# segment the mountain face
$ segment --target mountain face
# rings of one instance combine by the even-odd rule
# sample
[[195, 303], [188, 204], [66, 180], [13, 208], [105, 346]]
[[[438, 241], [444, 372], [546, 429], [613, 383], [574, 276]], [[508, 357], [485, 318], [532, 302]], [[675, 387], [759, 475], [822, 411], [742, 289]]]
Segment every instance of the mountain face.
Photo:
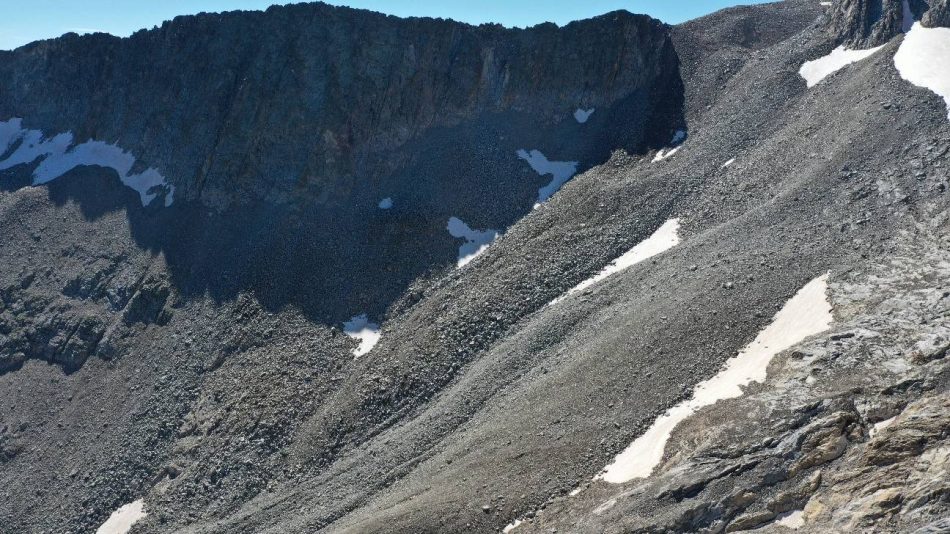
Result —
[[[664, 144], [681, 125], [682, 86], [668, 32], [656, 21], [620, 12], [560, 29], [550, 25], [523, 31], [424, 19], [405, 20], [319, 4], [306, 4], [255, 12], [181, 18], [124, 40], [105, 35], [75, 36], [30, 45], [0, 57], [0, 114], [12, 136], [13, 162], [9, 187], [37, 182], [42, 169], [27, 169], [33, 158], [17, 157], [32, 137], [50, 139], [37, 151], [45, 153], [63, 136], [72, 136], [60, 149], [96, 144], [133, 160], [134, 169], [116, 169], [122, 182], [139, 191], [148, 209], [128, 214], [135, 247], [165, 256], [155, 307], [161, 308], [166, 284], [189, 298], [208, 294], [225, 301], [249, 291], [270, 310], [296, 306], [321, 324], [337, 324], [362, 313], [378, 321], [412, 281], [440, 265], [460, 244], [445, 228], [453, 216], [476, 230], [503, 231], [560, 186], [516, 156], [523, 150], [533, 166], [560, 163], [570, 175], [606, 160], [614, 149], [642, 150]], [[64, 302], [42, 302], [17, 319], [16, 329], [41, 330], [3, 352], [9, 368], [26, 356], [61, 362], [73, 370], [92, 354], [111, 320], [100, 321]], [[102, 200], [103, 183], [63, 193], [92, 215], [126, 207], [118, 191], [111, 202]], [[78, 327], [83, 339], [73, 348], [61, 347], [56, 332]], [[53, 329], [33, 324], [42, 309], [56, 308]], [[145, 171], [159, 176], [155, 190], [136, 182]], [[113, 313], [127, 305], [130, 294], [109, 299]], [[581, 125], [573, 116], [580, 108], [597, 111]], [[100, 281], [66, 281], [84, 290]]]
[[950, 26], [946, 1], [788, 0], [726, 10], [675, 27], [622, 11], [571, 24], [517, 30], [428, 19], [402, 19], [315, 3], [178, 19], [128, 38], [68, 35], [0, 54], [0, 447], [0, 532], [688, 532], [943, 532], [950, 528], [950, 383], [948, 314], [950, 101]]

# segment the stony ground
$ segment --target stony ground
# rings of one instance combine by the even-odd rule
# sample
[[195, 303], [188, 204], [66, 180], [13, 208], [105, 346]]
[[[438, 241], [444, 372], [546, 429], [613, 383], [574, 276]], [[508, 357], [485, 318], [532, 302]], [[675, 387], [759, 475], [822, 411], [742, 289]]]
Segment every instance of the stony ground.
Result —
[[[791, 1], [729, 10], [670, 29], [683, 89], [681, 109], [656, 136], [669, 139], [685, 120], [689, 136], [675, 156], [654, 163], [653, 151], [616, 149], [606, 162], [575, 178], [549, 203], [527, 214], [482, 256], [460, 271], [447, 253], [389, 306], [381, 343], [364, 357], [352, 358], [353, 341], [303, 307], [275, 307], [260, 290], [222, 294], [184, 291], [164, 249], [142, 249], [141, 228], [164, 215], [135, 209], [128, 193], [90, 169], [76, 171], [78, 180], [102, 181], [103, 205], [76, 201], [76, 181], [55, 182], [48, 188], [7, 187], [0, 195], [0, 252], [9, 268], [0, 272], [0, 337], [7, 351], [0, 387], [0, 530], [12, 532], [90, 532], [121, 505], [143, 497], [148, 515], [132, 532], [490, 532], [524, 519], [515, 532], [720, 532], [759, 528], [782, 531], [788, 517], [804, 519], [801, 531], [939, 532], [948, 512], [948, 374], [946, 354], [950, 244], [947, 240], [950, 129], [943, 100], [901, 80], [891, 61], [902, 37], [895, 36], [882, 51], [808, 90], [797, 68], [857, 34], [842, 31], [838, 7], [827, 13], [816, 1]], [[656, 476], [619, 486], [590, 480], [634, 439], [756, 336], [786, 300], [808, 281], [830, 271], [833, 330], [775, 358], [767, 380], [742, 397], [710, 407], [677, 428]], [[645, 238], [671, 217], [683, 222], [682, 245], [551, 307], [548, 303]]]

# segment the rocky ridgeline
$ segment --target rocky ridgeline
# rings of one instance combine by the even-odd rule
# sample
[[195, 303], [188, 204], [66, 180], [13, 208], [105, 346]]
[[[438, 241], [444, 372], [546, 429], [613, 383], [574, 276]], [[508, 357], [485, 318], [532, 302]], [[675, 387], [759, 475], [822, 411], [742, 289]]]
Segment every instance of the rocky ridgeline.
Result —
[[[649, 97], [674, 90], [675, 57], [663, 26], [650, 18], [619, 12], [561, 28], [548, 24], [523, 31], [493, 25], [474, 27], [446, 20], [397, 18], [318, 3], [274, 7], [264, 12], [240, 12], [182, 17], [122, 40], [108, 35], [69, 35], [0, 54], [0, 75], [15, 82], [0, 87], [0, 117], [24, 117], [26, 125], [48, 132], [73, 131], [77, 139], [117, 139], [147, 165], [155, 165], [176, 187], [177, 194], [217, 208], [263, 199], [272, 202], [318, 200], [321, 205], [356, 201], [351, 195], [370, 191], [438, 142], [430, 137], [488, 114], [513, 113], [505, 117], [536, 128], [555, 119], [567, 122], [578, 107], [607, 109], [641, 90]], [[650, 115], [657, 100], [652, 98], [627, 111]], [[619, 145], [636, 146], [640, 137], [631, 131]], [[450, 176], [457, 170], [447, 165], [437, 171]]]
[[929, 2], [922, 0], [840, 0], [832, 3], [830, 18], [828, 25], [829, 31], [840, 43], [852, 48], [868, 48], [883, 45], [896, 36], [907, 31], [909, 25], [919, 20], [927, 27], [950, 26], [950, 13], [946, 0], [933, 0]]

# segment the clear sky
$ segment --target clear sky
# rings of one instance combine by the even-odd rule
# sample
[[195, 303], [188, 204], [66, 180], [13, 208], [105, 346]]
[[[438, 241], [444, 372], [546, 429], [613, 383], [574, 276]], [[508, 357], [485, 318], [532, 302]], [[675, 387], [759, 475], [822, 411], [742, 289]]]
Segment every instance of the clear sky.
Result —
[[[70, 31], [80, 32], [100, 31], [125, 37], [138, 29], [150, 28], [178, 15], [245, 9], [263, 9], [275, 3], [293, 3], [271, 0], [0, 0], [0, 49], [11, 49], [35, 40], [54, 37]], [[450, 18], [471, 23], [496, 22], [509, 26], [529, 26], [548, 21], [562, 25], [574, 20], [586, 18], [619, 9], [648, 14], [670, 23], [678, 23], [731, 5], [759, 3], [763, 0], [331, 0], [327, 3], [370, 9], [400, 16], [426, 16]]]

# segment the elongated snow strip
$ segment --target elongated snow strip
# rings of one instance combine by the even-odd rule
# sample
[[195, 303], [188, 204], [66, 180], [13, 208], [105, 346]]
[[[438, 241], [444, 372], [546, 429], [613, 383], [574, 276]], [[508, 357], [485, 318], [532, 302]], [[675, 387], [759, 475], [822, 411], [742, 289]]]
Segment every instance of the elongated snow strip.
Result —
[[721, 400], [737, 398], [743, 395], [743, 388], [753, 382], [762, 382], [766, 379], [768, 365], [775, 356], [808, 338], [827, 330], [833, 321], [831, 306], [827, 298], [827, 274], [814, 280], [802, 288], [776, 315], [771, 323], [756, 338], [735, 357], [727, 361], [723, 369], [714, 377], [697, 385], [690, 400], [681, 403], [656, 420], [651, 427], [615, 459], [597, 478], [610, 483], [620, 484], [634, 479], [649, 477], [662, 460], [668, 440], [677, 425], [704, 407], [712, 405]]

